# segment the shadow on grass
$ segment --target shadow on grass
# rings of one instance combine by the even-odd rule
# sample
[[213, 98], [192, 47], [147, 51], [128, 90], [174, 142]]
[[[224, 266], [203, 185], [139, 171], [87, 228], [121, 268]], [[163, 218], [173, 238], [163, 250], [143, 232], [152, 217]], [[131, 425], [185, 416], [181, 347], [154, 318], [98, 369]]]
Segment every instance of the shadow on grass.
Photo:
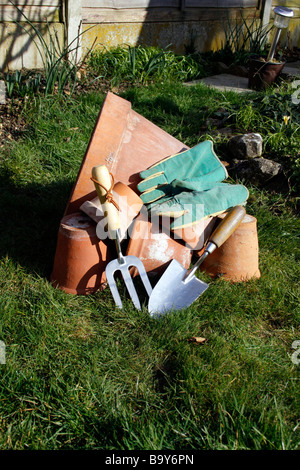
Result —
[[[221, 107], [222, 112], [224, 98], [218, 95], [216, 91], [208, 88], [201, 92], [201, 100], [200, 93], [194, 90], [194, 99], [191, 99], [192, 94], [188, 88], [178, 87], [177, 104], [174, 100], [174, 95], [168, 96], [168, 88], [163, 92], [156, 96], [150, 97], [142, 95], [139, 89], [128, 89], [121, 96], [131, 102], [133, 109], [149, 120], [187, 145], [191, 147], [199, 143], [200, 140], [207, 139], [213, 140], [213, 136], [217, 137], [214, 141], [214, 148], [219, 157], [226, 159], [228, 155], [226, 138], [220, 138], [214, 124], [209, 125], [209, 120], [214, 121], [215, 112]], [[234, 127], [234, 123], [229, 117], [223, 118], [222, 127]], [[218, 122], [222, 122], [219, 118]]]
[[15, 261], [44, 277], [49, 277], [52, 269], [60, 220], [63, 215], [65, 208], [73, 184], [64, 179], [43, 185], [33, 183], [21, 185], [17, 185], [9, 171], [2, 169], [0, 175], [0, 186], [2, 202], [0, 208], [1, 235], [0, 240], [0, 257], [9, 256]]
[[166, 120], [174, 116], [176, 121], [180, 120], [187, 119], [189, 125], [195, 125], [195, 121], [199, 126], [199, 120], [202, 114], [198, 107], [195, 104], [195, 108], [191, 109], [189, 107], [188, 113], [183, 110], [178, 104], [174, 102], [173, 97], [169, 97], [162, 94], [148, 98], [148, 96], [139, 96], [139, 90], [131, 88], [124, 92], [121, 96], [125, 99], [131, 102], [133, 108], [147, 119], [151, 120], [155, 118], [156, 122], [154, 123], [157, 125], [161, 124], [166, 124]]

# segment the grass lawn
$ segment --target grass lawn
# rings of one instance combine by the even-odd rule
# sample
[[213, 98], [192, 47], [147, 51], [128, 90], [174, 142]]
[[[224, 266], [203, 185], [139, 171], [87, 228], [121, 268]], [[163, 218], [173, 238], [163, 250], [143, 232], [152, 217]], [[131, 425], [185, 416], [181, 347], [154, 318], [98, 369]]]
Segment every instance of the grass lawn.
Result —
[[[211, 281], [203, 272], [200, 277], [211, 284], [209, 288], [189, 309], [167, 315], [158, 320], [151, 319], [145, 307], [138, 313], [128, 301], [122, 311], [115, 307], [109, 289], [86, 297], [69, 295], [52, 287], [49, 282], [56, 245], [57, 230], [104, 98], [104, 93], [91, 92], [69, 99], [34, 97], [23, 103], [22, 116], [28, 125], [21, 137], [5, 142], [0, 149], [1, 222], [0, 255], [0, 339], [5, 345], [5, 363], [0, 364], [0, 449], [169, 450], [183, 449], [228, 450], [299, 450], [299, 375], [300, 345], [299, 312], [299, 241], [300, 225], [292, 197], [282, 193], [247, 185], [250, 193], [247, 211], [258, 219], [261, 279], [233, 285], [221, 279]], [[210, 131], [198, 131], [217, 109], [243, 110], [245, 102], [238, 94], [222, 93], [202, 87], [185, 87], [181, 84], [142, 86], [127, 89], [121, 95], [132, 102], [132, 108], [190, 146], [206, 138], [213, 138], [217, 152], [222, 158], [226, 152], [226, 142]], [[188, 341], [193, 336], [203, 336], [207, 341], [202, 345]], [[299, 134], [290, 137], [294, 150], [299, 144]], [[271, 143], [279, 148], [282, 140]]]

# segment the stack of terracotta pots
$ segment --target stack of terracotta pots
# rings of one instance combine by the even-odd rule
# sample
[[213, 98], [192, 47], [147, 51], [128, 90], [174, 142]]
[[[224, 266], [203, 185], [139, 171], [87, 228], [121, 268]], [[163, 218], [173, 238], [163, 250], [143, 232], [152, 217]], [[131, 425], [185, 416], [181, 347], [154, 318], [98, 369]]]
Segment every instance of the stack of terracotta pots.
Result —
[[[149, 277], [154, 283], [173, 259], [177, 259], [187, 270], [192, 262], [192, 256], [198, 256], [212, 231], [222, 216], [210, 218], [184, 230], [171, 233], [169, 227], [170, 221], [164, 219], [150, 220], [139, 196], [137, 185], [140, 180], [139, 173], [146, 168], [169, 155], [177, 153], [184, 149], [188, 149], [185, 145], [131, 109], [131, 103], [111, 93], [108, 93], [99, 115], [64, 214], [60, 223], [51, 281], [54, 286], [68, 293], [86, 295], [106, 288], [105, 268], [108, 262], [116, 257], [115, 247], [109, 240], [101, 223], [104, 217], [98, 204], [94, 184], [91, 180], [91, 173], [94, 166], [105, 164], [113, 175], [116, 182], [113, 189], [114, 197], [119, 201], [122, 238], [127, 253], [138, 257], [142, 260]], [[205, 268], [212, 276], [222, 275], [226, 280], [241, 281], [260, 276], [258, 265], [258, 245], [255, 219], [247, 215], [235, 233], [207, 262]]]

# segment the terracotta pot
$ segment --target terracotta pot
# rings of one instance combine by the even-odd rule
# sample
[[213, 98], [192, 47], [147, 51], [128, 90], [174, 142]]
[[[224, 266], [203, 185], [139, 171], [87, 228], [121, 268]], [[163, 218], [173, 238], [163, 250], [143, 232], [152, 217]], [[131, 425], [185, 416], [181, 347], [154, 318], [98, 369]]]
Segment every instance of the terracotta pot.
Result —
[[[54, 265], [51, 277], [51, 281], [53, 285], [68, 293], [74, 294], [85, 295], [93, 293], [106, 287], [106, 283], [105, 268], [108, 261], [117, 257], [114, 244], [108, 240], [107, 232], [104, 228], [104, 223], [101, 225], [101, 221], [105, 222], [103, 214], [96, 201], [93, 207], [87, 206], [87, 212], [91, 211], [92, 217], [88, 216], [82, 212], [77, 212], [64, 216], [61, 221], [58, 236]], [[142, 201], [137, 194], [127, 186], [121, 183], [116, 183], [113, 189], [114, 197], [120, 208], [120, 222], [124, 238], [127, 230], [142, 206]], [[100, 224], [95, 224], [95, 217]]]
[[107, 245], [103, 243], [99, 244], [99, 240], [96, 234], [96, 225], [90, 218], [80, 212], [65, 216], [61, 221], [58, 235], [56, 251], [53, 270], [50, 279], [54, 287], [58, 287], [68, 293], [85, 295], [104, 288], [106, 280], [104, 270], [109, 258], [107, 249]]
[[[225, 279], [235, 282], [244, 281], [260, 277], [259, 262], [259, 252], [257, 232], [257, 220], [250, 215], [246, 214], [243, 220], [236, 230], [220, 248], [216, 249], [213, 253], [208, 256], [201, 266], [201, 270], [205, 271], [214, 277], [221, 276]], [[226, 214], [222, 214], [217, 217], [219, 222]]]
[[201, 250], [205, 243], [208, 239], [214, 227], [216, 221], [216, 217], [209, 217], [201, 221], [196, 224], [186, 227], [174, 230], [173, 235], [174, 239], [178, 240], [182, 240], [191, 250], [197, 251]]
[[[130, 234], [130, 238], [126, 254], [136, 256], [142, 261], [150, 279], [154, 279], [158, 276], [162, 274], [172, 260], [175, 259], [183, 265], [187, 269], [190, 267], [192, 252], [188, 247], [172, 238], [163, 229], [162, 225], [153, 221], [148, 220], [147, 214], [142, 211], [135, 220]], [[133, 269], [131, 274], [135, 276], [139, 273]]]
[[249, 64], [248, 87], [254, 90], [260, 91], [265, 89], [269, 86], [276, 82], [285, 64], [286, 63], [282, 63], [264, 62], [261, 60], [255, 59], [251, 59]]

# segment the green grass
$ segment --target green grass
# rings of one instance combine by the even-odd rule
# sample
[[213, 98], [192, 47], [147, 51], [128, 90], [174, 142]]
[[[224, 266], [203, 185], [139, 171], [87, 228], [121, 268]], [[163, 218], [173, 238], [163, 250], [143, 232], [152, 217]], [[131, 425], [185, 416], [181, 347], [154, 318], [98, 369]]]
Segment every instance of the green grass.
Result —
[[[258, 219], [261, 279], [233, 285], [221, 279], [211, 281], [205, 273], [198, 274], [211, 285], [204, 294], [186, 310], [169, 314], [158, 320], [151, 319], [145, 306], [138, 313], [127, 299], [122, 311], [115, 308], [109, 289], [86, 297], [69, 295], [52, 287], [49, 280], [54, 257], [58, 227], [105, 95], [92, 93], [72, 99], [36, 98], [24, 107], [28, 128], [22, 139], [1, 147], [0, 178], [2, 201], [0, 209], [1, 234], [0, 243], [0, 340], [6, 344], [6, 364], [0, 364], [0, 448], [5, 449], [58, 449], [151, 450], [206, 449], [299, 450], [299, 365], [292, 363], [293, 341], [300, 340], [299, 321], [299, 219], [285, 195], [249, 186], [250, 196], [246, 211]], [[241, 97], [232, 93], [224, 94], [205, 88], [162, 85], [129, 89], [124, 94], [135, 110], [187, 144], [192, 146], [207, 136], [198, 131], [205, 120], [221, 107], [243, 105]], [[215, 138], [217, 153], [226, 153], [226, 143]], [[202, 336], [208, 340], [202, 345], [189, 342], [191, 336]]]
[[[190, 89], [180, 84], [166, 82], [160, 86], [136, 87], [131, 87], [124, 94], [125, 98], [132, 102], [136, 110], [171, 134], [191, 147], [200, 141], [208, 139], [213, 141], [218, 155], [223, 159], [230, 162], [233, 156], [228, 152], [228, 136], [219, 132], [213, 124], [206, 124], [210, 120], [223, 118], [222, 128], [231, 127], [235, 133], [259, 132], [263, 139], [263, 156], [281, 163], [293, 193], [296, 197], [299, 193], [300, 181], [300, 116], [297, 103], [293, 103], [291, 96], [294, 90], [290, 84], [284, 84], [277, 88], [271, 88], [263, 93], [254, 93], [250, 96], [246, 94], [241, 95], [233, 92], [220, 92], [200, 84]], [[284, 120], [286, 116], [288, 120], [286, 125]]]

